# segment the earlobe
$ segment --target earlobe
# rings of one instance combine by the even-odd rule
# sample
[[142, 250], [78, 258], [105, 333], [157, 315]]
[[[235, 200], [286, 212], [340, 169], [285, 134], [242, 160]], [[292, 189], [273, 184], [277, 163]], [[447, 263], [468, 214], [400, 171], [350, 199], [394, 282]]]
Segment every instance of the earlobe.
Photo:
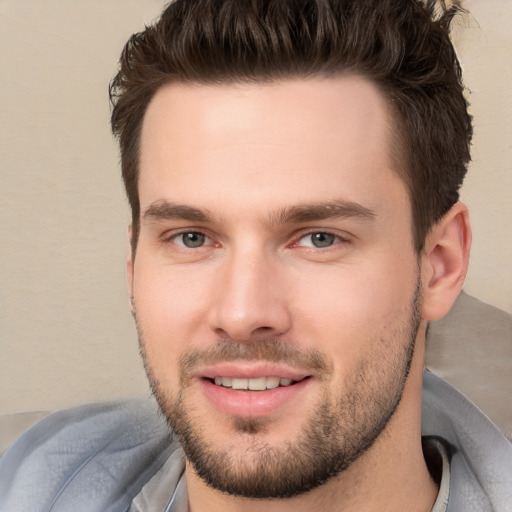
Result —
[[463, 203], [459, 202], [454, 205], [432, 229], [426, 240], [425, 248], [422, 258], [423, 306], [422, 313], [423, 318], [427, 320], [433, 320], [443, 317], [450, 309], [462, 287], [467, 272], [471, 242], [471, 229], [467, 207]]

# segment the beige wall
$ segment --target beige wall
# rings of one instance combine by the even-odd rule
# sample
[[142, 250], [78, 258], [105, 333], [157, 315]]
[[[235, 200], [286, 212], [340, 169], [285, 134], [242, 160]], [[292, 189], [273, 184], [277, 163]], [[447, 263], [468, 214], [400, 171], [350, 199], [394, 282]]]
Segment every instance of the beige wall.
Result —
[[[109, 133], [106, 88], [124, 41], [160, 12], [162, 0], [0, 0], [0, 317], [0, 413], [39, 409], [53, 409], [81, 402], [149, 393], [138, 357], [136, 337], [128, 309], [124, 272], [128, 213], [119, 176], [117, 151]], [[475, 239], [467, 291], [512, 313], [512, 124], [512, 34], [512, 2], [505, 0], [475, 0], [467, 2], [475, 17], [464, 30], [457, 30], [457, 39], [476, 120], [474, 160], [463, 194], [472, 211]]]

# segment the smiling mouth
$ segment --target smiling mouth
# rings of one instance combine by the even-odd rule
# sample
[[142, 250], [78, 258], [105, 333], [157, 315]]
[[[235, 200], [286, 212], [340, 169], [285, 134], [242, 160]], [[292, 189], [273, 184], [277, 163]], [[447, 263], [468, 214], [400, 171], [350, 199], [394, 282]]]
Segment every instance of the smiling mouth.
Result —
[[288, 387], [300, 381], [293, 380], [288, 378], [270, 377], [248, 378], [237, 378], [216, 376], [211, 382], [217, 386], [236, 390], [261, 391], [274, 389], [281, 387]]

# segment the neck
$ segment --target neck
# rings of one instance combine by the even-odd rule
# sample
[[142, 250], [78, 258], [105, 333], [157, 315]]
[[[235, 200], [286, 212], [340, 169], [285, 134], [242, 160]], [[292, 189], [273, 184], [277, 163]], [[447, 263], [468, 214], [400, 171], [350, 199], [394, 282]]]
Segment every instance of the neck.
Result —
[[423, 454], [421, 444], [421, 397], [424, 351], [424, 339], [418, 339], [416, 351], [400, 405], [388, 425], [371, 448], [342, 473], [316, 489], [292, 498], [268, 500], [256, 500], [230, 496], [219, 492], [209, 487], [196, 475], [191, 466], [187, 463], [186, 473], [190, 512], [304, 512], [316, 509], [328, 512], [344, 512], [349, 511], [368, 512], [372, 511], [391, 512], [410, 510], [421, 512], [430, 512], [437, 496], [438, 488], [430, 476]]

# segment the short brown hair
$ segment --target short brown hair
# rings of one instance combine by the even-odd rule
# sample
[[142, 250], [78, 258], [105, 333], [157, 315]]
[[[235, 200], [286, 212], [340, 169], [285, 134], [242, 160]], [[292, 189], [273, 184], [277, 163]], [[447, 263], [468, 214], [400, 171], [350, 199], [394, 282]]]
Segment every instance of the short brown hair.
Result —
[[175, 0], [168, 5], [157, 22], [131, 37], [121, 55], [119, 72], [110, 84], [110, 96], [113, 107], [111, 121], [113, 133], [119, 139], [123, 180], [132, 211], [135, 251], [139, 227], [140, 207], [138, 193], [139, 153], [141, 127], [147, 106], [158, 89], [171, 82], [187, 82], [211, 84], [238, 82], [264, 82], [290, 78], [321, 76], [326, 77], [349, 73], [360, 75], [376, 84], [387, 99], [395, 118], [396, 138], [400, 154], [396, 159], [402, 163], [397, 170], [409, 189], [412, 210], [414, 245], [419, 254], [430, 228], [456, 203], [470, 157], [469, 150], [472, 134], [471, 118], [467, 111], [459, 63], [449, 37], [449, 26], [455, 14], [461, 10], [457, 1], [447, 8], [444, 1], [422, 0]]

